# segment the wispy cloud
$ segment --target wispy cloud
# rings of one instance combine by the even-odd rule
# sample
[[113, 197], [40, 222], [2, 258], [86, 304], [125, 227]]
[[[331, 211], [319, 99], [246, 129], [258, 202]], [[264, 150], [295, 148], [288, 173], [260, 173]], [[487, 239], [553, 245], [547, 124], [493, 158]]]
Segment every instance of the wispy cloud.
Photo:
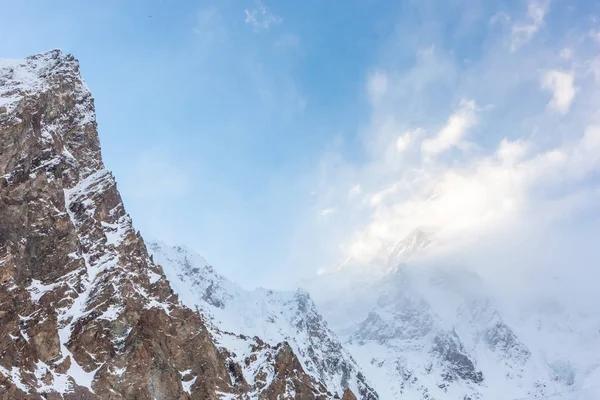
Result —
[[257, 29], [265, 29], [267, 30], [273, 26], [279, 25], [283, 22], [283, 18], [277, 14], [273, 13], [259, 0], [255, 8], [250, 10], [248, 9], [245, 10], [245, 23]]
[[569, 110], [578, 90], [574, 85], [574, 74], [571, 72], [566, 72], [555, 70], [544, 72], [541, 82], [542, 88], [551, 92], [552, 94], [552, 98], [548, 104], [548, 106], [562, 114], [566, 114]]
[[423, 153], [428, 156], [434, 156], [460, 144], [463, 138], [471, 127], [475, 125], [476, 121], [476, 107], [474, 101], [470, 100], [462, 100], [458, 111], [451, 115], [444, 126], [435, 137], [424, 140], [421, 147]]
[[528, 6], [527, 21], [523, 23], [516, 23], [512, 25], [512, 33], [510, 47], [513, 52], [517, 50], [526, 43], [530, 41], [533, 37], [543, 25], [545, 16], [549, 10], [550, 4], [550, 0], [530, 0]]
[[422, 131], [422, 129], [418, 128], [417, 129], [409, 132], [406, 132], [398, 136], [396, 140], [396, 150], [398, 153], [402, 153], [406, 151], [410, 145], [414, 140]]
[[331, 208], [326, 208], [321, 210], [320, 213], [321, 216], [326, 216], [330, 214], [334, 213], [338, 210], [334, 207], [329, 207]]
[[[338, 260], [368, 266], [385, 263], [386, 250], [416, 230], [436, 232], [436, 244], [424, 252], [422, 256], [441, 260], [450, 255], [459, 257], [473, 253], [465, 250], [474, 243], [500, 247], [509, 243], [496, 238], [502, 232], [503, 237], [516, 237], [528, 227], [541, 236], [556, 232], [559, 221], [585, 212], [600, 199], [596, 178], [600, 172], [600, 122], [596, 111], [600, 101], [594, 81], [595, 52], [590, 50], [593, 39], [584, 32], [577, 40], [532, 45], [529, 52], [508, 52], [504, 43], [489, 47], [479, 60], [474, 60], [466, 66], [439, 48], [417, 49], [413, 67], [400, 67], [386, 61], [374, 67], [365, 79], [365, 94], [370, 106], [370, 121], [361, 135], [366, 161], [346, 160], [341, 153], [324, 155], [322, 185], [329, 192], [327, 203], [337, 205], [336, 218], [329, 218], [331, 239], [340, 249]], [[543, 23], [549, 3], [535, 2], [528, 9], [528, 22], [512, 32], [520, 45], [531, 39]], [[552, 115], [543, 106], [548, 100], [548, 91], [552, 97], [547, 107], [559, 115]], [[573, 70], [561, 70], [567, 61]], [[587, 36], [587, 42], [578, 42], [581, 36]], [[470, 151], [451, 152], [454, 148]]]
[[[532, 198], [532, 190], [559, 187], [566, 182], [574, 183], [583, 180], [600, 167], [600, 160], [596, 154], [600, 149], [600, 127], [590, 126], [579, 140], [541, 152], [528, 152], [535, 144], [527, 141], [503, 139], [492, 154], [472, 160], [462, 167], [430, 168], [411, 180], [400, 179], [391, 183], [384, 189], [370, 195], [372, 213], [368, 225], [357, 232], [346, 248], [349, 255], [359, 261], [370, 262], [385, 254], [384, 249], [418, 229], [427, 229], [436, 232], [447, 245], [457, 246], [470, 236], [517, 223], [524, 214], [537, 212], [530, 207], [548, 210], [549, 203], [545, 200]], [[559, 213], [569, 213], [565, 208]]]

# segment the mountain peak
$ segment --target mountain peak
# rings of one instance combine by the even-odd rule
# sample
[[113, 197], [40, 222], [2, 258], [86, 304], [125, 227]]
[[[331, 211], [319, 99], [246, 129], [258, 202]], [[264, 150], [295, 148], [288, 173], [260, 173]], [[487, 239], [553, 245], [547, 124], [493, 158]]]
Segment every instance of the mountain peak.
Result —
[[[261, 346], [258, 338], [253, 344], [233, 333], [222, 336], [212, 329], [211, 321], [183, 296], [179, 297], [159, 265], [154, 263], [125, 209], [112, 174], [104, 168], [97, 131], [93, 99], [79, 72], [79, 64], [73, 56], [55, 50], [24, 59], [0, 60], [0, 259], [0, 397], [18, 400], [44, 397], [60, 399], [203, 398], [208, 400], [261, 398], [268, 399], [291, 398], [285, 393], [302, 393], [320, 400], [330, 398], [320, 380], [296, 367], [298, 347], [292, 353], [286, 346]], [[227, 290], [237, 293], [237, 288], [216, 274], [204, 261], [179, 248], [176, 252], [184, 267], [199, 263], [197, 271], [190, 272], [205, 288], [206, 297], [214, 309], [225, 306]], [[223, 346], [221, 339], [256, 347], [255, 359], [237, 359], [231, 347]], [[258, 375], [238, 373], [246, 368], [255, 368]]]
[[81, 81], [78, 60], [70, 54], [65, 54], [60, 50], [56, 49], [21, 59], [0, 59], [0, 107], [5, 107], [9, 104], [20, 100], [24, 96], [30, 95], [35, 92], [43, 91], [45, 87], [50, 87], [59, 79], [65, 80], [68, 75], [73, 79]]

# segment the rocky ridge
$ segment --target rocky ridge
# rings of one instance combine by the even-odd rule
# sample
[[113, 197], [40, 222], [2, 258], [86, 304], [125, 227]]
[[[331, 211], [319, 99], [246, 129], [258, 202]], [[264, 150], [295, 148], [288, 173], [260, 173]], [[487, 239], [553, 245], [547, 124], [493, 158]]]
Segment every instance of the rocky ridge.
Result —
[[[332, 398], [328, 388], [305, 372], [293, 349], [286, 342], [270, 345], [253, 338], [254, 357], [242, 361], [219, 343], [206, 316], [186, 306], [172, 289], [161, 267], [153, 262], [139, 233], [135, 231], [118, 192], [115, 179], [102, 163], [92, 96], [80, 75], [78, 61], [56, 50], [21, 60], [0, 60], [0, 399], [325, 399]], [[257, 373], [251, 378], [242, 371], [253, 364]]]
[[[308, 292], [299, 289], [295, 292], [281, 292], [261, 288], [249, 291], [219, 275], [202, 257], [181, 246], [169, 246], [160, 242], [150, 242], [148, 246], [154, 260], [162, 266], [168, 279], [184, 304], [191, 308], [197, 308], [211, 322], [210, 326], [216, 341], [232, 351], [231, 358], [234, 362], [247, 364], [247, 359], [261, 359], [260, 352], [283, 343], [289, 345], [298, 358], [303, 370], [331, 392], [332, 396], [342, 397], [345, 390], [349, 388], [361, 399], [374, 400], [379, 398], [352, 357], [344, 348], [318, 311]], [[256, 366], [249, 365], [242, 370], [247, 381], [254, 381], [257, 374]]]

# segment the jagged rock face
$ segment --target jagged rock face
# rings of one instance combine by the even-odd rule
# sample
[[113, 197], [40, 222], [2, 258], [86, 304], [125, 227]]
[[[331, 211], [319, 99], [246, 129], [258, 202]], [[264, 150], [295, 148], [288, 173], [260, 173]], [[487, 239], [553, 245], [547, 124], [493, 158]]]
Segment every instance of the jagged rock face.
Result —
[[223, 398], [302, 399], [315, 398], [324, 389], [300, 368], [295, 354], [287, 348], [274, 349], [271, 363], [274, 373], [271, 384], [254, 385], [257, 391], [252, 398], [248, 393], [248, 383], [237, 373], [245, 366], [233, 363], [227, 350], [217, 345], [204, 317], [181, 304], [162, 271], [149, 257], [143, 239], [136, 233], [124, 208], [113, 177], [104, 167], [101, 157], [92, 96], [80, 76], [78, 63], [72, 56], [53, 51], [23, 60], [0, 60], [0, 399], [97, 399], [214, 399]]
[[448, 333], [438, 334], [434, 339], [434, 346], [431, 352], [438, 356], [444, 368], [443, 377], [446, 382], [452, 382], [456, 380], [470, 381], [476, 384], [483, 382], [483, 376], [482, 372], [478, 370], [473, 361], [471, 360], [458, 336], [454, 330]]
[[[301, 289], [295, 292], [283, 292], [261, 289], [248, 291], [221, 276], [200, 256], [180, 246], [171, 246], [158, 242], [151, 242], [148, 246], [154, 260], [162, 266], [174, 289], [189, 308], [197, 308], [212, 321], [209, 326], [218, 344], [231, 350], [230, 360], [243, 366], [241, 373], [252, 388], [261, 370], [260, 360], [270, 356], [272, 349], [281, 347], [290, 348], [297, 357], [302, 370], [321, 386], [325, 398], [341, 398], [348, 389], [361, 400], [375, 400], [379, 398], [350, 354], [345, 350], [337, 337], [329, 328], [307, 292]], [[260, 345], [256, 341], [256, 337], [260, 337]]]

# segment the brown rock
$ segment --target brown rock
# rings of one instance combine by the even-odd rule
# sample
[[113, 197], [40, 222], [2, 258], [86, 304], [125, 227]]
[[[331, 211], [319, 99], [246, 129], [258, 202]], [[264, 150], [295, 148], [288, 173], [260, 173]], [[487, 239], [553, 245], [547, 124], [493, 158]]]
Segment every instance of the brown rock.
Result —
[[347, 389], [344, 392], [342, 399], [343, 400], [357, 400], [356, 396], [353, 394], [351, 390]]

